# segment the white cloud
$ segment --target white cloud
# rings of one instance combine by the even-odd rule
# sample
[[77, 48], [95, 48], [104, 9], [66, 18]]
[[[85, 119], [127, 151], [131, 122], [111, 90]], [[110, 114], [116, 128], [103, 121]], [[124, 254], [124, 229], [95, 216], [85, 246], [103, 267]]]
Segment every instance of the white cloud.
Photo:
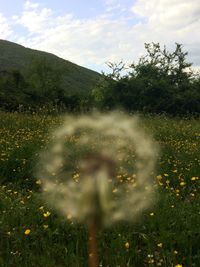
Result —
[[12, 33], [12, 31], [10, 27], [6, 18], [0, 13], [0, 39], [5, 39], [9, 38]]
[[39, 3], [33, 3], [29, 1], [26, 1], [24, 5], [24, 9], [27, 10], [32, 9], [30, 8], [35, 9], [39, 7]]
[[133, 56], [135, 48], [128, 41], [132, 39], [131, 26], [126, 25], [126, 19], [124, 18], [114, 20], [107, 16], [106, 13], [94, 19], [84, 19], [80, 20], [73, 17], [72, 14], [67, 14], [63, 16], [55, 16], [51, 10], [38, 7], [33, 7], [29, 2], [29, 8], [26, 6], [21, 16], [17, 18], [16, 22], [26, 28], [32, 34], [25, 38], [19, 37], [17, 41], [27, 46], [51, 52], [72, 61], [86, 66], [99, 65], [101, 69], [107, 60], [117, 60], [123, 57], [127, 58], [131, 53]]
[[26, 29], [27, 28], [30, 33], [42, 33], [43, 29], [49, 27], [50, 25], [49, 26], [50, 22], [52, 27], [53, 24], [53, 21], [49, 20], [49, 19], [52, 15], [52, 10], [47, 8], [40, 8], [40, 5], [37, 3], [31, 3], [30, 1], [26, 1], [26, 2], [24, 5], [24, 9], [22, 14], [20, 17], [16, 17], [16, 23], [23, 25]]
[[156, 26], [160, 25], [167, 28], [171, 29], [175, 27], [175, 29], [179, 29], [196, 22], [200, 20], [200, 9], [199, 0], [156, 0], [146, 1], [148, 0], [138, 0], [134, 6], [132, 7], [132, 11], [140, 16], [148, 18], [148, 23]]
[[197, 64], [200, 65], [200, 60], [197, 62], [194, 51], [197, 50], [200, 44], [200, 37], [199, 33], [200, 23], [200, 9], [199, 0], [150, 0], [152, 1], [144, 0], [137, 0], [133, 7], [131, 9], [134, 14], [138, 15], [142, 19], [143, 23], [137, 26], [138, 28], [138, 35], [142, 42], [147, 42], [154, 41], [171, 46], [176, 42], [183, 43], [185, 46], [186, 50], [189, 50], [191, 60]]
[[117, 15], [124, 13], [126, 10], [126, 4], [121, 0], [104, 0], [105, 6], [106, 6], [105, 11], [107, 13], [114, 16]]
[[[200, 11], [199, 0], [192, 0], [188, 1], [184, 0], [137, 0], [134, 5], [130, 9], [133, 15], [127, 14], [115, 17], [109, 15], [107, 11], [95, 18], [81, 19], [77, 19], [71, 14], [67, 14], [60, 16], [55, 14], [53, 10], [42, 7], [36, 3], [26, 1], [22, 14], [15, 18], [15, 23], [19, 24], [27, 29], [29, 34], [25, 36], [19, 36], [15, 41], [30, 47], [54, 53], [61, 57], [89, 67], [95, 67], [99, 70], [103, 68], [106, 61], [118, 61], [122, 59], [129, 61], [136, 60], [144, 50], [144, 42], [149, 42], [153, 41], [168, 45], [168, 47], [173, 47], [175, 42], [183, 43], [191, 55], [191, 59], [196, 65], [200, 65], [200, 58], [197, 54], [199, 53], [200, 41], [199, 29], [200, 27]], [[112, 8], [119, 6], [119, 1], [115, 0], [105, 0], [108, 8], [112, 11]], [[138, 23], [130, 23], [137, 17]]]
[[119, 4], [115, 4], [117, 5], [112, 5], [107, 7], [106, 10], [106, 12], [112, 12], [116, 10], [121, 10], [124, 11], [122, 10], [126, 11], [123, 9], [121, 9], [121, 5]]

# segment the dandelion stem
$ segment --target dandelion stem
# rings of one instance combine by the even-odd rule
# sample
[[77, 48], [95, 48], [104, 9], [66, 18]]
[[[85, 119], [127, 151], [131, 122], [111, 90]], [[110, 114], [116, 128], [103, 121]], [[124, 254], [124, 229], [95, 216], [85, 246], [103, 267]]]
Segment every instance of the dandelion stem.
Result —
[[98, 259], [98, 253], [97, 236], [98, 229], [97, 225], [96, 220], [92, 220], [88, 225], [88, 251], [89, 267], [97, 267], [99, 266]]

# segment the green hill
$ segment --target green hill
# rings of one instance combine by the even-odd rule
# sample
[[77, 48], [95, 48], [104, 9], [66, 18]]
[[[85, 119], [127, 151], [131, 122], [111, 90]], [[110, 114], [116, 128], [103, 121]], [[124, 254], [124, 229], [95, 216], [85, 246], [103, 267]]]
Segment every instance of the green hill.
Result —
[[86, 95], [95, 85], [100, 77], [100, 74], [96, 72], [86, 68], [80, 66], [49, 53], [36, 50], [30, 49], [18, 44], [4, 40], [0, 40], [0, 72], [4, 71], [17, 70], [21, 72], [25, 77], [31, 73], [31, 66], [35, 64], [35, 62], [44, 62], [54, 71], [58, 74], [62, 84], [62, 88], [63, 88], [67, 95], [76, 93], [77, 92], [81, 92]]
[[38, 106], [42, 106], [58, 104], [62, 106], [64, 105], [68, 110], [80, 110], [91, 106], [91, 92], [98, 82], [101, 76], [99, 73], [80, 66], [49, 53], [44, 52], [23, 47], [23, 46], [4, 40], [0, 40], [0, 109], [13, 110], [17, 109], [20, 106], [37, 109]]

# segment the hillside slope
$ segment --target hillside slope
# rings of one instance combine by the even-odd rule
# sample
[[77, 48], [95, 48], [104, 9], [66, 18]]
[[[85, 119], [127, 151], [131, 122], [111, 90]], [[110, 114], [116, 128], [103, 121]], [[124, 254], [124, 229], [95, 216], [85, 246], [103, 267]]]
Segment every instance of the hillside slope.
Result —
[[61, 78], [63, 86], [67, 94], [72, 94], [78, 91], [87, 94], [95, 85], [100, 77], [100, 74], [96, 72], [86, 68], [80, 66], [49, 53], [31, 49], [18, 44], [14, 43], [4, 40], [0, 40], [0, 71], [17, 69], [25, 75], [27, 75], [28, 70], [33, 63], [42, 59], [46, 61], [55, 71], [59, 70], [59, 74]]

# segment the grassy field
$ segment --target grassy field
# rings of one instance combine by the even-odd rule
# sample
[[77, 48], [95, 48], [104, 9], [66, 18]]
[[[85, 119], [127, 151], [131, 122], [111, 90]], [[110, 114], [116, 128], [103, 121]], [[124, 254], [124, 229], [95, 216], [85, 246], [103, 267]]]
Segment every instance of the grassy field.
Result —
[[[142, 118], [142, 125], [153, 135], [161, 150], [156, 172], [154, 173], [155, 185], [158, 189], [158, 199], [154, 206], [143, 214], [138, 222], [134, 225], [122, 223], [102, 231], [99, 235], [100, 266], [105, 267], [137, 267], [148, 266], [185, 267], [200, 266], [200, 176], [200, 160], [199, 156], [200, 146], [200, 119], [172, 119], [162, 116]], [[87, 232], [85, 227], [74, 223], [55, 213], [42, 198], [40, 189], [41, 183], [39, 177], [35, 177], [33, 170], [38, 159], [39, 151], [46, 146], [50, 138], [49, 132], [55, 127], [62, 124], [62, 118], [40, 115], [27, 115], [6, 113], [0, 112], [0, 182], [0, 267], [44, 267], [80, 267], [87, 266]]]

